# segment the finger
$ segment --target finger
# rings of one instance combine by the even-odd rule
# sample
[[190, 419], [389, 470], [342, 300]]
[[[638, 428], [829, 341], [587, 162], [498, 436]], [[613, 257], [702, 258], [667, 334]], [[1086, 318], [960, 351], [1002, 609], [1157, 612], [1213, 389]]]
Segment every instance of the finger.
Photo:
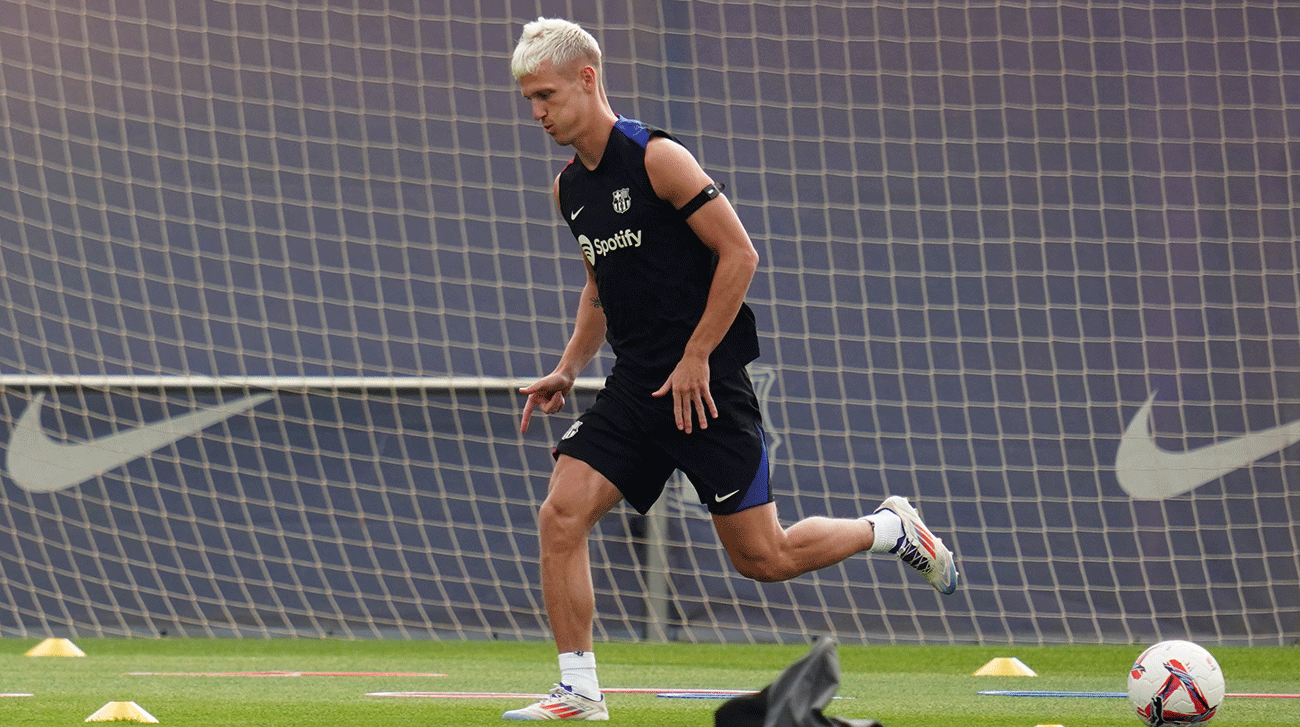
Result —
[[671, 387], [671, 379], [665, 382], [658, 390], [652, 393], [652, 397], [662, 397], [670, 391]]
[[542, 411], [548, 414], [553, 414], [559, 411], [563, 408], [565, 401], [565, 396], [560, 392], [555, 392], [547, 399], [542, 408]]
[[675, 415], [678, 429], [688, 434], [692, 432], [692, 422], [691, 403], [688, 396], [676, 389], [673, 390]]
[[707, 404], [711, 418], [718, 418], [719, 412], [711, 395], [711, 390], [706, 388], [703, 393], [704, 400]]
[[706, 411], [705, 403], [702, 397], [697, 393], [693, 398], [694, 412], [698, 417], [699, 425], [701, 429], [707, 429], [708, 425], [708, 417]]
[[521, 418], [521, 425], [520, 432], [525, 434], [528, 430], [529, 424], [532, 412], [535, 402], [534, 398], [530, 395], [526, 401]]

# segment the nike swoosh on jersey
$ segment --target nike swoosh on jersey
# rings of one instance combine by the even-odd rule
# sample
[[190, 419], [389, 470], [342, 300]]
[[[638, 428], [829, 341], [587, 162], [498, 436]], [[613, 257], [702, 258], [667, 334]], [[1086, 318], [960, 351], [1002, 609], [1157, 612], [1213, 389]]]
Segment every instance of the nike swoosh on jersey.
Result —
[[720, 496], [715, 494], [715, 501], [720, 503], [739, 493], [740, 490], [737, 489], [726, 495]]
[[18, 487], [30, 492], [45, 493], [69, 488], [193, 434], [273, 398], [272, 394], [260, 394], [114, 433], [83, 442], [61, 443], [54, 440], [42, 430], [40, 420], [45, 393], [37, 393], [14, 425], [7, 451], [6, 471]]
[[576, 220], [576, 217], [585, 209], [585, 205], [579, 208], [571, 213], [571, 220]]
[[1157, 445], [1150, 421], [1150, 413], [1155, 397], [1153, 393], [1129, 424], [1122, 436], [1116, 457], [1115, 470], [1120, 487], [1134, 499], [1145, 500], [1165, 499], [1186, 493], [1300, 441], [1300, 421], [1250, 433], [1236, 438], [1217, 442], [1188, 451], [1176, 452], [1163, 449]]

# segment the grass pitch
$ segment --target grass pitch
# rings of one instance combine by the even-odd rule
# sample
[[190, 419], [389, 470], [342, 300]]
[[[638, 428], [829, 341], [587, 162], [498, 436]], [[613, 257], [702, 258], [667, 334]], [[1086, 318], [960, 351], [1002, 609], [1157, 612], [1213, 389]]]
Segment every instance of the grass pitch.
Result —
[[[0, 640], [0, 693], [33, 693], [33, 697], [0, 697], [0, 725], [75, 726], [109, 701], [135, 701], [167, 727], [219, 727], [252, 725], [278, 727], [501, 725], [500, 712], [529, 702], [517, 699], [447, 699], [368, 697], [370, 691], [546, 692], [557, 677], [553, 645], [539, 643], [298, 640], [78, 639], [87, 658], [23, 657], [36, 640]], [[1124, 691], [1128, 667], [1143, 647], [1053, 647], [839, 646], [843, 683], [826, 714], [880, 720], [887, 727], [924, 727], [956, 724], [995, 727], [1050, 725], [1134, 727], [1139, 724], [1124, 699], [981, 697], [979, 690]], [[805, 646], [646, 644], [601, 644], [596, 647], [603, 687], [759, 689], [808, 650]], [[1283, 647], [1220, 647], [1212, 650], [1223, 668], [1230, 693], [1290, 693], [1300, 691], [1300, 649]], [[647, 694], [611, 694], [611, 723], [647, 727], [710, 726], [720, 700], [666, 699]], [[1228, 699], [1212, 724], [1235, 727], [1300, 724], [1300, 699]], [[446, 677], [372, 676], [138, 676], [134, 672], [218, 673], [277, 672], [447, 673]], [[994, 657], [1016, 656], [1039, 673], [1038, 677], [975, 677], [970, 674]]]

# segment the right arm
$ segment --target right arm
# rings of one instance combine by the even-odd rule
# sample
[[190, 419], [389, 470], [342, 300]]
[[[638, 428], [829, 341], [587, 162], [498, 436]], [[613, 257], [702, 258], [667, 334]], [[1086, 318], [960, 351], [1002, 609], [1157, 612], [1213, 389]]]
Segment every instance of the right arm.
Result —
[[[552, 373], [530, 385], [520, 389], [520, 393], [528, 395], [521, 418], [521, 432], [527, 432], [532, 412], [536, 408], [547, 414], [557, 413], [563, 406], [566, 398], [578, 375], [597, 354], [605, 339], [606, 321], [599, 297], [594, 270], [584, 258], [587, 270], [587, 278], [579, 304], [574, 330], [559, 362]], [[558, 206], [559, 177], [555, 184], [556, 201]]]
[[592, 269], [588, 263], [588, 278], [583, 290], [576, 319], [574, 331], [554, 372], [564, 375], [572, 382], [595, 356], [605, 341], [606, 321]]

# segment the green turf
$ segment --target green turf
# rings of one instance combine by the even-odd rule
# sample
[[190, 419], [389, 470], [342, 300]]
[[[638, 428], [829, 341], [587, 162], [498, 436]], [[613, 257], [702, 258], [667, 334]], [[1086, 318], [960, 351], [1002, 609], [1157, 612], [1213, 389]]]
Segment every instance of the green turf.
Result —
[[[31, 692], [34, 698], [0, 698], [0, 725], [76, 726], [108, 701], [135, 701], [167, 726], [184, 727], [353, 725], [367, 727], [502, 725], [500, 711], [527, 703], [519, 700], [444, 700], [365, 697], [371, 691], [545, 691], [557, 677], [553, 649], [549, 644], [314, 640], [148, 640], [78, 639], [88, 658], [24, 657], [33, 640], [0, 640], [0, 693]], [[1123, 699], [979, 697], [983, 689], [1122, 691], [1128, 667], [1141, 647], [950, 647], [840, 646], [842, 685], [827, 714], [880, 720], [888, 727], [963, 725], [1009, 727], [1048, 724], [1097, 727], [1139, 725]], [[603, 644], [596, 647], [603, 686], [759, 689], [808, 649], [803, 646]], [[1226, 674], [1229, 692], [1300, 692], [1300, 648], [1232, 648], [1213, 649]], [[650, 695], [609, 695], [613, 723], [646, 727], [712, 724], [718, 701], [660, 698]], [[1213, 724], [1236, 727], [1300, 724], [1300, 699], [1229, 699]], [[260, 677], [132, 676], [129, 672], [233, 672], [240, 671], [444, 672], [448, 677]], [[990, 658], [1015, 655], [1039, 673], [1038, 677], [971, 677]]]

